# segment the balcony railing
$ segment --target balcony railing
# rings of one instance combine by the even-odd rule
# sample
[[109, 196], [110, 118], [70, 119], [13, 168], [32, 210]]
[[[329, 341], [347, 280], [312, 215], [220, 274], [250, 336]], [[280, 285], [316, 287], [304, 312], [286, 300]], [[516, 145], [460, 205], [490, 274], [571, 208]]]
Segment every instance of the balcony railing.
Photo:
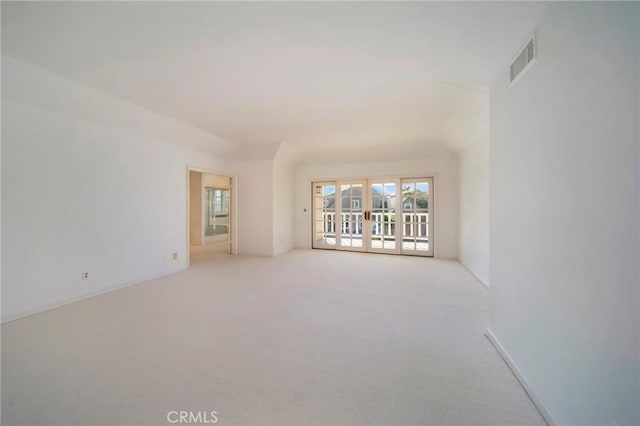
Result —
[[[336, 227], [339, 226], [341, 231], [341, 245], [347, 247], [362, 247], [363, 221], [363, 213], [341, 213], [339, 222], [336, 221], [336, 213], [328, 212], [323, 212], [322, 222], [318, 224], [320, 229], [316, 229], [328, 245], [336, 245]], [[429, 242], [428, 228], [429, 220], [428, 213], [403, 213], [402, 236], [403, 249], [427, 251]], [[387, 213], [371, 213], [371, 248], [386, 248], [395, 249], [395, 215]]]

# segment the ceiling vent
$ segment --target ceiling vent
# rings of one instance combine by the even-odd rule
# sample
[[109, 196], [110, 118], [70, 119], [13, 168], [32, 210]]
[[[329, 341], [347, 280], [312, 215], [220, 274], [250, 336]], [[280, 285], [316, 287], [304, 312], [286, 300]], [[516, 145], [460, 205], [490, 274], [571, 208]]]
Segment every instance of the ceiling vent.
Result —
[[535, 35], [535, 33], [529, 40], [525, 46], [512, 63], [510, 67], [510, 85], [513, 86], [535, 62], [537, 57], [537, 45]]

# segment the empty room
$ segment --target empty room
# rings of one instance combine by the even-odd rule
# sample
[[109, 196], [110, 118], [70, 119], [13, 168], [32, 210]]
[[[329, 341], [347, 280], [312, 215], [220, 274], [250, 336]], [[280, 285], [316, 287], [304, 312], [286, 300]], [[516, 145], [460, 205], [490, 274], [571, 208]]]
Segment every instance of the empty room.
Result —
[[112, 426], [192, 424], [301, 426], [374, 425], [563, 425], [640, 426], [640, 2], [195, 2], [185, 1], [59, 2], [1, 1], [1, 425]]

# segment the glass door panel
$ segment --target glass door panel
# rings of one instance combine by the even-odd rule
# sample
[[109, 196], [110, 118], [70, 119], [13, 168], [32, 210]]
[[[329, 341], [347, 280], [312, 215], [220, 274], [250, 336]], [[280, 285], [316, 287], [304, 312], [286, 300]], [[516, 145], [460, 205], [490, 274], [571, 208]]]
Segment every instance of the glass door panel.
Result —
[[398, 191], [400, 186], [398, 181], [394, 179], [387, 179], [383, 180], [369, 180], [370, 201], [368, 207], [367, 218], [370, 225], [370, 236], [369, 247], [370, 251], [390, 253], [399, 253], [399, 248], [397, 234], [396, 207]]
[[364, 208], [366, 200], [366, 195], [364, 191], [367, 185], [364, 182], [357, 181], [355, 182], [338, 182], [339, 191], [338, 195], [339, 201], [339, 206], [340, 228], [338, 234], [338, 248], [347, 250], [362, 251], [366, 248], [364, 243], [366, 236], [364, 218]]
[[401, 253], [426, 256], [433, 256], [433, 243], [432, 239], [433, 231], [433, 226], [431, 210], [433, 195], [433, 178], [418, 178], [416, 179], [402, 179], [402, 215], [402, 242]]
[[206, 216], [205, 237], [208, 237], [227, 234], [229, 233], [229, 204], [230, 192], [228, 188], [223, 188], [205, 187], [207, 197]]
[[430, 256], [434, 255], [433, 230], [433, 178], [405, 178], [403, 179], [381, 179], [316, 182], [312, 184], [313, 212], [313, 247], [345, 250]]
[[336, 229], [339, 225], [336, 221], [337, 215], [336, 182], [319, 182], [313, 184], [312, 192], [313, 196], [313, 248], [335, 249], [337, 240], [336, 235]]

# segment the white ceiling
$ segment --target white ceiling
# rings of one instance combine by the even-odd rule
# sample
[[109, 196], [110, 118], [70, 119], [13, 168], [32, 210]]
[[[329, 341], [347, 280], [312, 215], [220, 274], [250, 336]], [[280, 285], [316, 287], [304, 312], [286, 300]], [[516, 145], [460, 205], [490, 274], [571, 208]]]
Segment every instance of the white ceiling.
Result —
[[488, 127], [488, 87], [505, 69], [547, 7], [543, 4], [523, 2], [421, 3], [316, 3], [98, 2], [2, 2], [2, 49], [5, 53], [241, 144], [284, 142], [302, 149], [318, 150], [371, 148], [386, 152], [395, 147], [407, 151], [433, 146], [461, 149], [478, 132]]

